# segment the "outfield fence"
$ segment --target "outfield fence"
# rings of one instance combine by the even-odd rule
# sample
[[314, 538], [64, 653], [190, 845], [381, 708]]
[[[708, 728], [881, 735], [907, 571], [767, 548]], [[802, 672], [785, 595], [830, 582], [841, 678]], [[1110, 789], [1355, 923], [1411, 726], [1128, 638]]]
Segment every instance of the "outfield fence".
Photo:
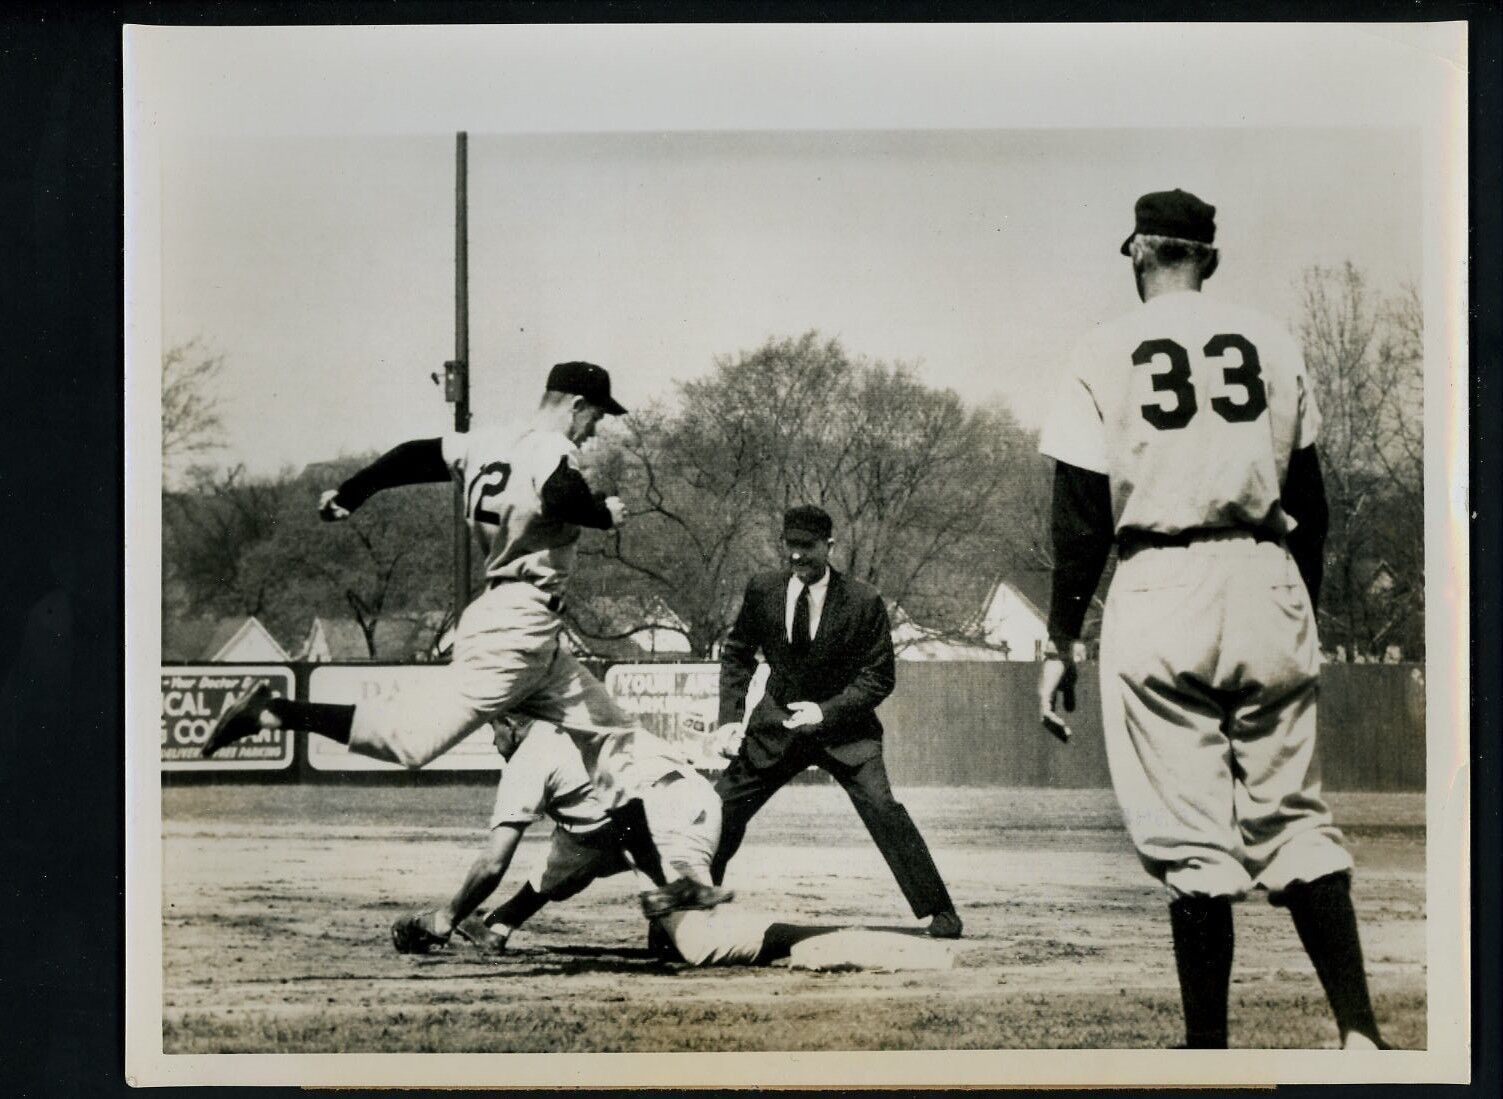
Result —
[[[885, 753], [894, 784], [1084, 788], [1110, 785], [1102, 733], [1098, 664], [1082, 664], [1075, 712], [1068, 715], [1074, 737], [1064, 746], [1042, 729], [1037, 716], [1038, 664], [1011, 661], [1007, 663], [899, 663], [897, 688], [880, 712], [886, 730]], [[1327, 788], [1377, 791], [1424, 790], [1425, 734], [1423, 666], [1416, 664], [1369, 665], [1330, 664], [1322, 670], [1318, 721], [1323, 780]]]
[[[1091, 788], [1110, 785], [1101, 731], [1098, 665], [1082, 665], [1071, 743], [1063, 746], [1039, 726], [1036, 701], [1037, 663], [899, 662], [895, 692], [880, 709], [888, 767], [895, 785]], [[167, 665], [162, 668], [161, 756], [164, 782], [240, 781], [303, 782], [491, 780], [499, 764], [488, 730], [481, 730], [418, 774], [355, 755], [322, 737], [268, 732], [205, 761], [197, 751], [224, 704], [259, 679], [296, 698], [359, 703], [421, 689], [444, 670], [438, 664], [289, 664]], [[1339, 790], [1423, 791], [1426, 726], [1423, 666], [1415, 664], [1368, 665], [1328, 664], [1322, 671], [1318, 740], [1326, 787]], [[594, 668], [623, 705], [639, 714], [647, 727], [680, 745], [708, 771], [714, 764], [703, 743], [715, 724], [715, 666], [703, 664], [651, 664]]]

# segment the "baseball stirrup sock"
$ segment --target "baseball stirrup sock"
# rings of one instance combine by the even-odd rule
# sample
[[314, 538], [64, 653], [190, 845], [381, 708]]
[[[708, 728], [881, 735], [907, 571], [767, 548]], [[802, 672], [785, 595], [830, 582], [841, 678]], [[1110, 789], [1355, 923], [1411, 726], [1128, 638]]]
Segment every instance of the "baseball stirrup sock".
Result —
[[503, 924], [508, 933], [520, 927], [548, 903], [548, 899], [540, 893], [528, 881], [513, 896], [486, 916], [484, 922], [493, 929]]
[[1315, 968], [1330, 1003], [1343, 1039], [1353, 1030], [1382, 1045], [1370, 997], [1364, 966], [1356, 918], [1350, 897], [1349, 874], [1341, 872], [1324, 876], [1308, 883], [1294, 883], [1284, 890], [1281, 900], [1288, 907], [1300, 939]]
[[354, 705], [346, 705], [309, 702], [280, 698], [269, 701], [265, 708], [281, 722], [284, 728], [304, 730], [317, 733], [341, 743], [348, 744], [355, 710]]
[[1186, 1043], [1189, 1048], [1227, 1048], [1229, 983], [1234, 951], [1234, 932], [1231, 900], [1225, 897], [1181, 896], [1170, 903], [1170, 919], [1186, 1029]]

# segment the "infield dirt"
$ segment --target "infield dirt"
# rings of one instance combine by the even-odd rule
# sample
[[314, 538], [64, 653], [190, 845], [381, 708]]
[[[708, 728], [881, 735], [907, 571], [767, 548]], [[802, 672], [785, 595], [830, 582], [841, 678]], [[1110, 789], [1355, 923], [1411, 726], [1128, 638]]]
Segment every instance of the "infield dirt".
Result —
[[[483, 836], [493, 788], [480, 786], [208, 786], [167, 788], [163, 793], [164, 1052], [679, 1051], [1166, 1047], [1180, 1040], [1180, 1011], [1163, 894], [1138, 866], [1108, 790], [917, 788], [897, 791], [930, 843], [966, 924], [949, 971], [812, 973], [784, 968], [695, 970], [651, 958], [629, 875], [598, 882], [572, 902], [543, 909], [496, 962], [459, 947], [419, 960], [394, 954], [387, 929], [398, 913], [439, 903], [456, 887]], [[838, 787], [786, 786], [757, 817], [727, 879], [742, 904], [793, 922], [917, 929], [890, 874]], [[1394, 1046], [1426, 1046], [1424, 808], [1422, 794], [1346, 794], [1331, 796], [1358, 865], [1354, 893], [1379, 1018]], [[1239, 905], [1231, 1010], [1234, 1046], [1332, 1048], [1338, 1039], [1319, 986], [1286, 914], [1258, 897]], [[547, 826], [530, 831], [497, 898], [522, 881], [546, 847]]]

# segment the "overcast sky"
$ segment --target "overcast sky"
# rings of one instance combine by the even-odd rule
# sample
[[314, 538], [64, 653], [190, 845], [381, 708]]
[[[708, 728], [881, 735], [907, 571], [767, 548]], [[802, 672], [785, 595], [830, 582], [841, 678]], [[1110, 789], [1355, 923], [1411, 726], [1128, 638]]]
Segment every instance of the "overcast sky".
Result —
[[916, 364], [923, 379], [975, 401], [1004, 400], [1036, 427], [1048, 403], [1054, 367], [1089, 326], [1136, 304], [1128, 263], [1116, 254], [1140, 192], [1183, 186], [1215, 205], [1224, 263], [1208, 289], [1293, 320], [1302, 270], [1353, 260], [1384, 291], [1424, 278], [1425, 149], [1433, 156], [1441, 37], [1428, 28], [1176, 28], [1177, 71], [1123, 66], [1164, 31], [1126, 25], [1109, 28], [596, 28], [156, 30], [127, 42], [128, 104], [140, 103], [130, 145], [135, 191], [160, 200], [136, 206], [134, 248], [160, 246], [160, 297], [133, 295], [159, 309], [162, 346], [197, 338], [227, 359], [221, 386], [227, 445], [219, 457], [263, 472], [440, 432], [451, 414], [427, 376], [454, 353], [454, 129], [470, 130], [470, 343], [477, 417], [532, 403], [549, 363], [585, 357], [611, 368], [624, 404], [672, 399], [674, 380], [705, 374], [716, 358], [812, 328], [839, 338], [852, 354]]
[[[1115, 250], [1132, 225], [1132, 202], [1141, 191], [1182, 185], [1216, 205], [1223, 266], [1207, 289], [1293, 319], [1302, 269], [1351, 259], [1386, 289], [1421, 277], [1419, 150], [1414, 134], [1392, 130], [1038, 131], [471, 137], [470, 148], [470, 294], [474, 408], [480, 418], [533, 399], [549, 363], [583, 357], [610, 367], [627, 407], [673, 396], [673, 381], [705, 373], [715, 358], [813, 328], [838, 338], [852, 353], [917, 364], [923, 379], [977, 401], [1004, 399], [1030, 425], [1043, 415], [1055, 366], [1088, 326], [1136, 303], [1128, 264]], [[163, 192], [163, 334], [168, 346], [196, 336], [227, 357], [222, 386], [228, 445], [223, 457], [264, 471], [441, 431], [447, 409], [428, 375], [454, 353], [453, 135], [425, 138], [202, 140], [168, 163]]]

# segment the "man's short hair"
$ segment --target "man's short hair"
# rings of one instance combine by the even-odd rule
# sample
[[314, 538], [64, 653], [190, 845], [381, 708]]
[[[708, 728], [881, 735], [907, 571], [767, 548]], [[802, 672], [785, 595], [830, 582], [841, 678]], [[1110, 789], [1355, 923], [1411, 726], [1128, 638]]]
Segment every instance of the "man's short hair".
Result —
[[1215, 247], [1206, 243], [1179, 238], [1137, 233], [1129, 243], [1130, 254], [1135, 263], [1143, 263], [1160, 267], [1174, 267], [1193, 263], [1203, 271], [1217, 252]]

